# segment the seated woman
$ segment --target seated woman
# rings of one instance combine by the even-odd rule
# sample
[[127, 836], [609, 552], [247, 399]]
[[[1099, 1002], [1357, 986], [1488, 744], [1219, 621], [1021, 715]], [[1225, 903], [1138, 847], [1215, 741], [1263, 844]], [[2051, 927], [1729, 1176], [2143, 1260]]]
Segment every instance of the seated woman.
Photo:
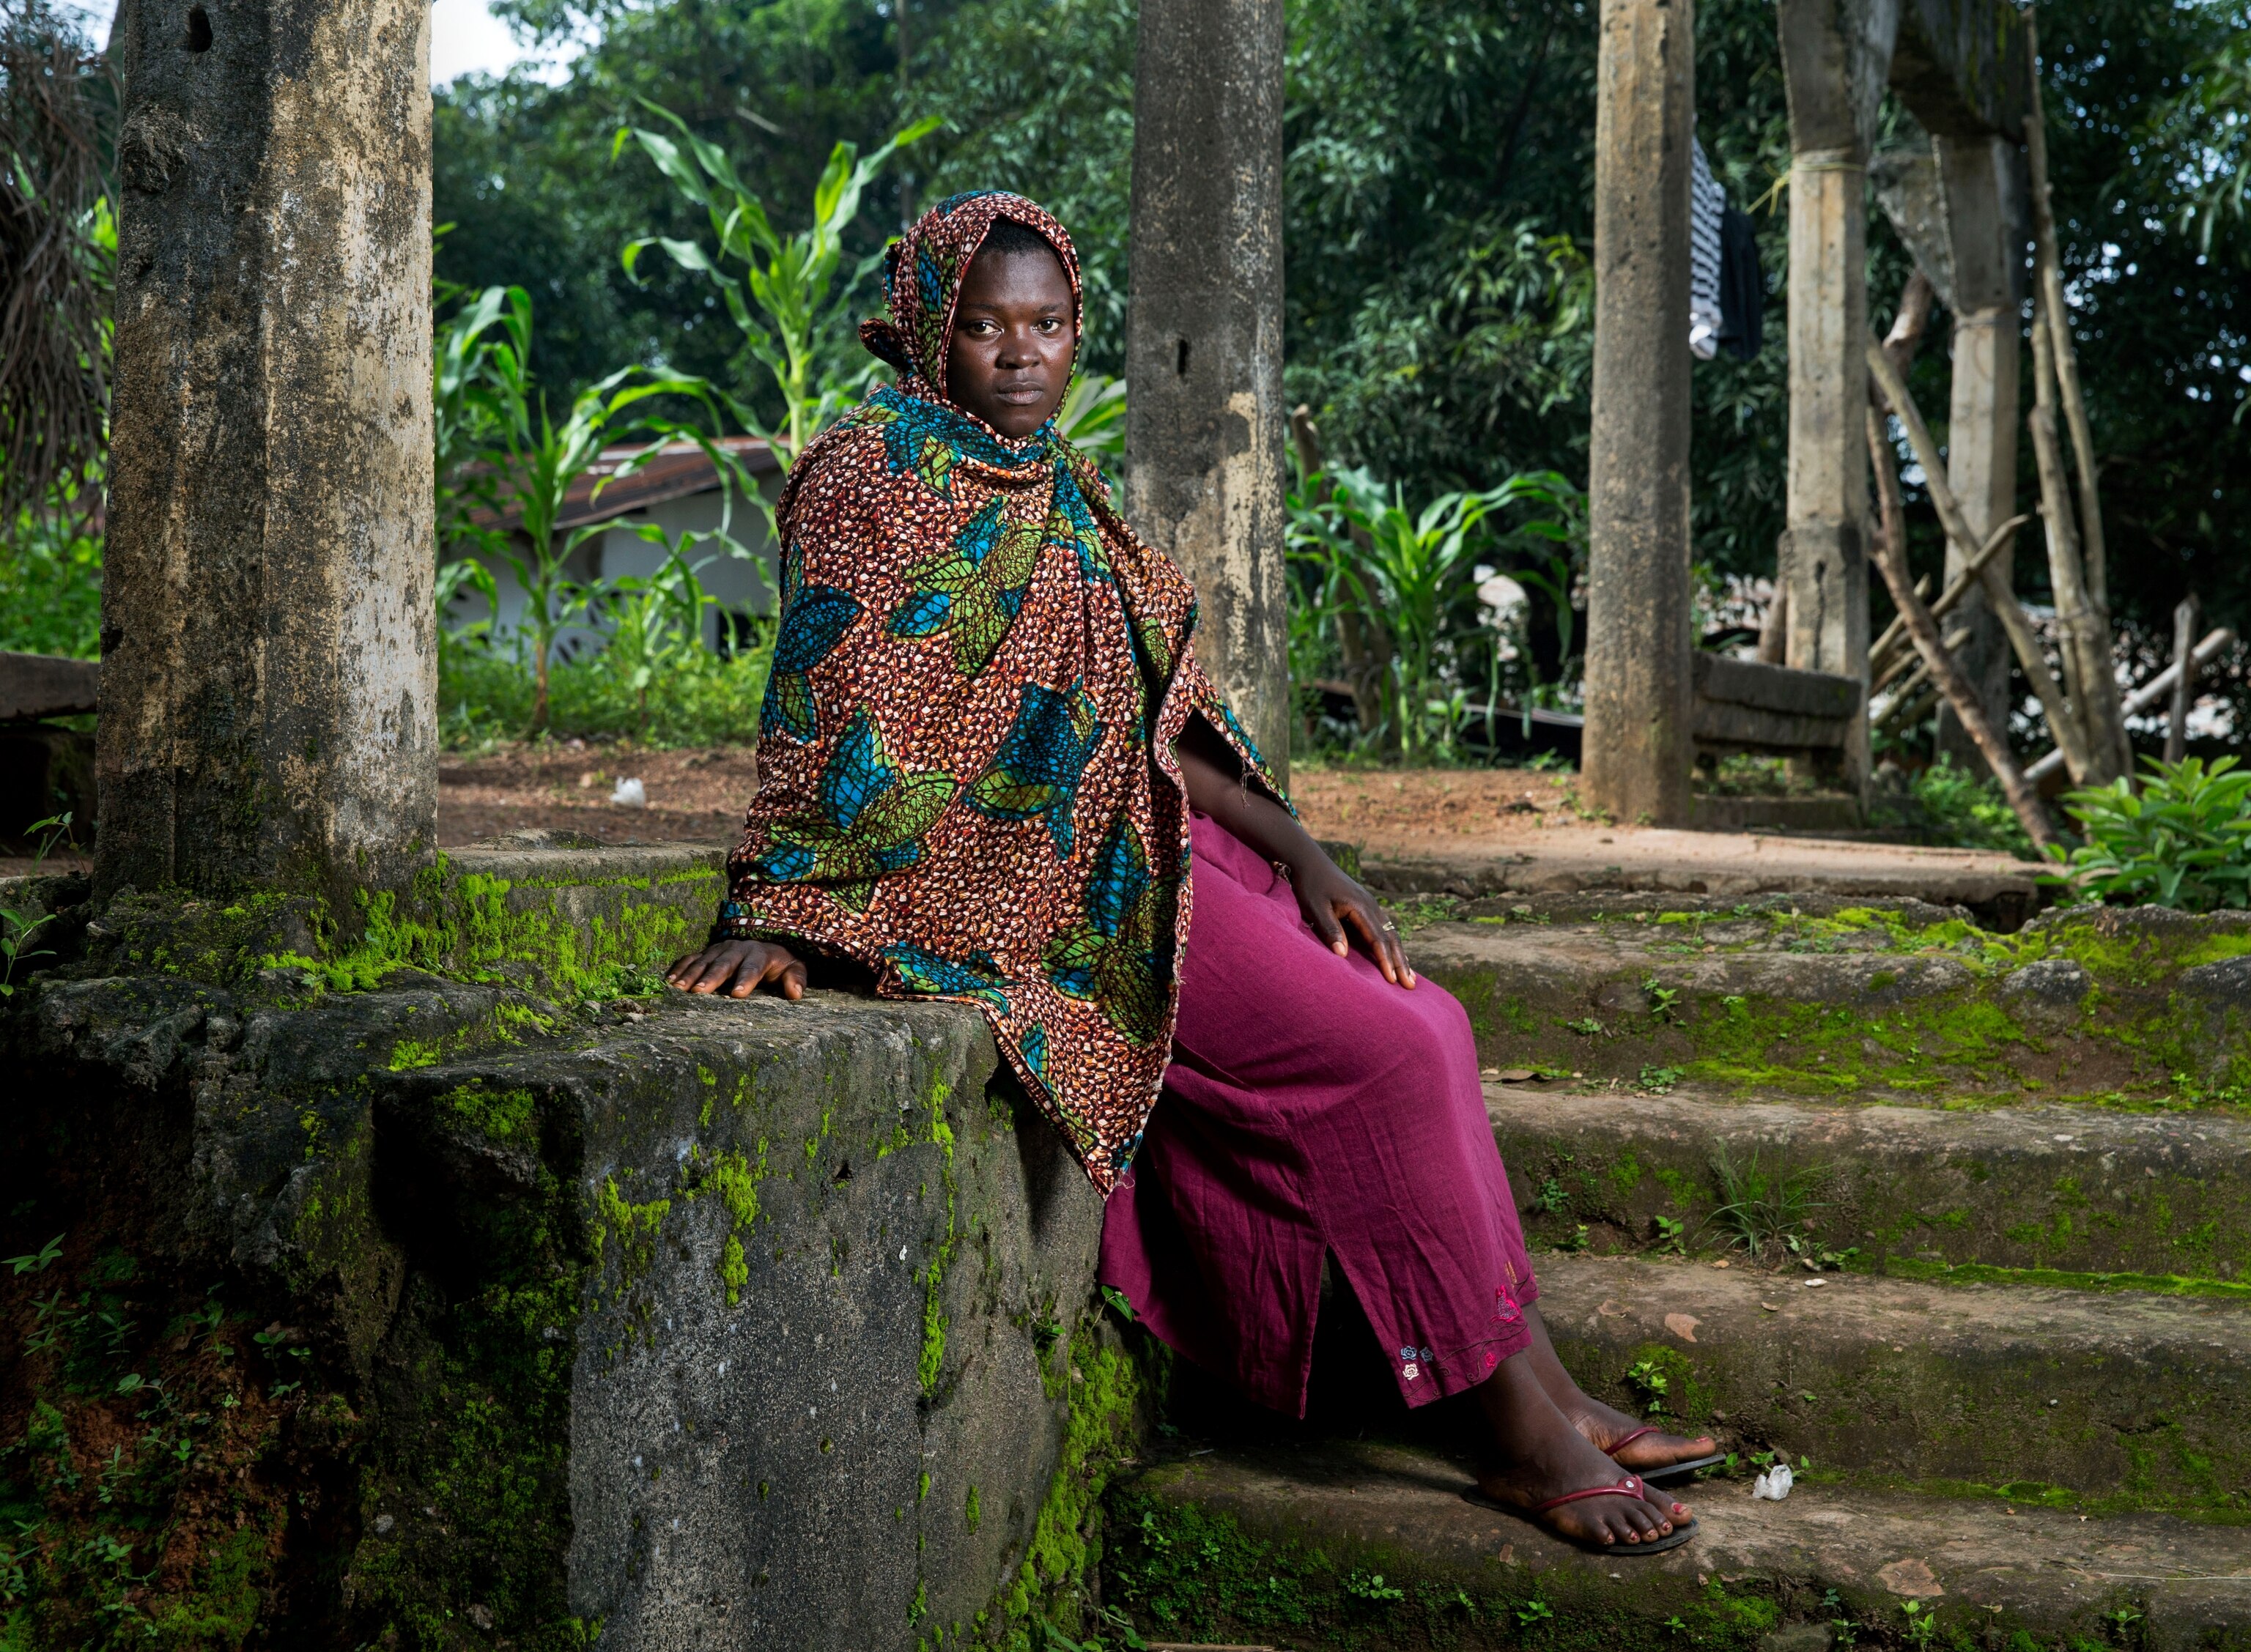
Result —
[[801, 995], [808, 956], [856, 962], [885, 995], [960, 999], [980, 1006], [1012, 1066], [1108, 1200], [1100, 1270], [1169, 1346], [1269, 1407], [1303, 1415], [1324, 1258], [1332, 1257], [1363, 1306], [1408, 1406], [1465, 1392], [1480, 1492], [1570, 1540], [1611, 1553], [1652, 1553], [1687, 1540], [1689, 1511], [1640, 1478], [1713, 1449], [1648, 1429], [1582, 1393], [1562, 1367], [1541, 1324], [1516, 1211], [1486, 1118], [1467, 1015], [1442, 989], [1418, 983], [1381, 907], [1310, 839], [1191, 653], [1195, 598], [1183, 576], [1117, 515], [1098, 473], [1051, 428], [1071, 375], [1081, 324], [1077, 259], [1063, 226], [1028, 199], [989, 191], [943, 201], [891, 249], [888, 321], [864, 324], [862, 339], [901, 374], [803, 452], [781, 496], [782, 622], [760, 722], [759, 784], [710, 945], [672, 966], [672, 985], [698, 993]]

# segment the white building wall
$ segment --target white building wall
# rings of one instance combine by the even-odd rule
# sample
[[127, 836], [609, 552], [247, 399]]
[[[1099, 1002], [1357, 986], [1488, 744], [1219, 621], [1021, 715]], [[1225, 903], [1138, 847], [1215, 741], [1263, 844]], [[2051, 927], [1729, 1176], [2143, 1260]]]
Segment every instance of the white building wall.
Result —
[[[736, 556], [717, 541], [701, 540], [684, 548], [685, 556], [717, 605], [705, 613], [704, 646], [717, 650], [730, 615], [771, 615], [778, 584], [764, 512], [753, 502], [738, 498], [726, 529], [748, 555]], [[668, 546], [642, 538], [638, 530], [647, 524], [660, 528], [668, 539], [715, 533], [721, 528], [723, 494], [718, 489], [673, 500], [615, 520], [576, 549], [564, 565], [569, 577], [584, 584], [607, 578], [651, 576], [664, 564]], [[526, 593], [504, 558], [480, 553], [499, 588], [495, 635], [510, 635], [521, 628], [527, 603]], [[558, 637], [558, 656], [571, 657], [600, 644], [599, 632], [571, 626]], [[483, 598], [468, 592], [444, 619], [456, 626], [482, 619]], [[779, 495], [779, 476], [763, 478], [761, 489], [769, 505]]]

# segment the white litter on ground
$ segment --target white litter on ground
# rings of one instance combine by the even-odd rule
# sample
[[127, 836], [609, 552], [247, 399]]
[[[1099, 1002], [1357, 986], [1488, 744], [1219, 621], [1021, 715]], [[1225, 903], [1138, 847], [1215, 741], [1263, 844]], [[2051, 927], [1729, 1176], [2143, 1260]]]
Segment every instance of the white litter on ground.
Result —
[[1777, 1463], [1770, 1470], [1758, 1476], [1754, 1486], [1752, 1495], [1754, 1501], [1762, 1499], [1779, 1502], [1787, 1499], [1792, 1488], [1794, 1474], [1787, 1462]]
[[637, 778], [620, 778], [616, 783], [610, 801], [614, 805], [634, 808], [643, 808], [647, 806], [647, 796], [643, 781]]

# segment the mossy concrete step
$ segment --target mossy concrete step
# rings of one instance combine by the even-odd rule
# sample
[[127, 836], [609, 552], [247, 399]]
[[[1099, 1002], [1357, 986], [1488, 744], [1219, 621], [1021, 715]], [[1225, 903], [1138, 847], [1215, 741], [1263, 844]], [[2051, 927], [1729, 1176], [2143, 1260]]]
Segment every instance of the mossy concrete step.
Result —
[[1769, 1272], [1743, 1262], [1547, 1255], [1538, 1261], [1542, 1313], [1566, 1364], [1587, 1390], [1631, 1413], [1720, 1435], [1731, 1450], [1779, 1450], [1856, 1483], [1991, 1491], [2055, 1506], [2233, 1513], [2251, 1525], [2251, 1391], [2239, 1378], [2251, 1365], [2251, 1303], [1985, 1285], [1942, 1285], [1843, 1273]]
[[[0, 1014], [0, 1061], [17, 1081], [0, 1116], [0, 1200], [13, 1250], [67, 1235], [43, 1291], [135, 1276], [141, 1343], [65, 1342], [0, 1372], [0, 1403], [55, 1408], [43, 1546], [31, 1558], [31, 1641], [76, 1645], [100, 1606], [67, 1559], [129, 1517], [137, 1533], [239, 1510], [255, 1548], [222, 1579], [225, 1621], [312, 1623], [294, 1643], [475, 1645], [619, 1647], [902, 1651], [1001, 1639], [1076, 1591], [1088, 1556], [1082, 1528], [1109, 1459], [1132, 1448], [1139, 1369], [1105, 1329], [1091, 1289], [1101, 1204], [1055, 1131], [1022, 1096], [974, 1008], [814, 992], [799, 1004], [648, 995], [654, 967], [708, 925], [717, 875], [707, 854], [516, 851], [451, 861], [404, 900], [371, 903], [358, 937], [308, 925], [303, 957], [276, 956], [294, 908], [135, 897], [94, 918], [80, 888], [52, 890], [85, 947], [69, 967], [23, 982]], [[67, 1489], [148, 1446], [145, 1401], [112, 1386], [127, 1374], [164, 1386], [185, 1414], [220, 1409], [219, 1386], [284, 1432], [220, 1472], [200, 1455], [110, 1515]], [[151, 1618], [201, 1621], [200, 1570], [143, 1598]], [[177, 1328], [220, 1315], [237, 1361], [219, 1376]]]
[[1112, 1495], [1104, 1600], [1130, 1612], [1146, 1634], [1187, 1640], [1257, 1642], [1291, 1650], [1349, 1646], [1376, 1652], [1441, 1645], [1480, 1652], [1532, 1646], [1567, 1652], [1671, 1647], [1798, 1652], [1834, 1645], [1919, 1645], [2032, 1652], [2133, 1645], [2149, 1652], [2237, 1652], [2251, 1644], [2251, 1548], [2242, 1527], [2197, 1524], [2156, 1514], [2100, 1517], [2005, 1503], [1809, 1486], [1779, 1503], [1751, 1501], [1745, 1483], [1706, 1483], [1691, 1500], [1702, 1531], [1687, 1546], [1645, 1559], [1590, 1555], [1542, 1536], [1528, 1523], [1464, 1502], [1467, 1469], [1438, 1455], [1371, 1443], [1219, 1450], [1153, 1467]]
[[1848, 1265], [1901, 1269], [1965, 1265], [2251, 1282], [2251, 1121], [2231, 1110], [2148, 1111], [2042, 1104], [1957, 1109], [1739, 1098], [1728, 1092], [1685, 1085], [1660, 1095], [1565, 1082], [1486, 1084], [1486, 1105], [1528, 1233], [1540, 1244], [1611, 1250], [1727, 1239], [1714, 1214], [1731, 1199], [1721, 1170], [1729, 1170], [1763, 1220], [1787, 1220], [1811, 1251], [1858, 1252]]
[[1521, 901], [1617, 894], [1657, 895], [1676, 902], [1738, 902], [1777, 895], [1856, 899], [1914, 899], [1967, 906], [2010, 928], [2039, 909], [2044, 900], [2034, 867], [2001, 854], [1832, 840], [1731, 835], [1706, 831], [1596, 828], [1563, 823], [1551, 812], [1546, 829], [1486, 839], [1436, 832], [1353, 832], [1345, 825], [1372, 888], [1404, 895], [1448, 894], [1469, 898], [1499, 896]]
[[2051, 910], [2010, 936], [1977, 929], [1965, 914], [1914, 905], [1832, 909], [1823, 915], [1771, 905], [1722, 913], [1657, 904], [1588, 922], [1545, 922], [1502, 908], [1414, 929], [1409, 951], [1416, 969], [1463, 999], [1486, 1062], [1629, 1077], [1660, 1068], [1715, 1084], [1860, 1097], [2081, 1096], [2241, 1105], [2251, 1085], [2251, 914], [2193, 916], [2159, 910]]
[[[1028, 1556], [1054, 1563], [1055, 1525], [1074, 1531], [1078, 1510], [1049, 1501], [1074, 1406], [1098, 1412], [1129, 1379], [1086, 1319], [1101, 1204], [1054, 1131], [1022, 1096], [973, 1008], [813, 992], [797, 1004], [667, 996], [517, 1048], [495, 1048], [392, 1077], [378, 1089], [375, 1112], [399, 1202], [418, 1271], [463, 1270], [465, 1287], [488, 1293], [548, 1254], [523, 1238], [523, 1206], [544, 1193], [549, 1247], [583, 1267], [558, 1341], [571, 1351], [567, 1432], [569, 1597], [609, 1646], [905, 1648], [966, 1636], [981, 1614], [999, 1615]], [[408, 1513], [388, 1539], [363, 1540], [355, 1569], [379, 1577], [393, 1555], [427, 1573], [439, 1534], [411, 1517], [440, 1465], [411, 1455], [371, 1489]], [[1080, 1447], [1131, 1422], [1128, 1414], [1082, 1418]]]

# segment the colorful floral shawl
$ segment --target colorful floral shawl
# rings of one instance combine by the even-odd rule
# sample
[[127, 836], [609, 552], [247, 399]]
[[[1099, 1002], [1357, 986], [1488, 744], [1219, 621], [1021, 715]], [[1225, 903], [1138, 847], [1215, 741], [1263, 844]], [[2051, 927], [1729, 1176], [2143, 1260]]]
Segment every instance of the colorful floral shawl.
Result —
[[868, 346], [905, 371], [804, 450], [780, 500], [782, 619], [760, 721], [759, 778], [717, 932], [782, 941], [867, 964], [883, 995], [973, 1001], [983, 1010], [1008, 1059], [1105, 1193], [1131, 1160], [1167, 1068], [1189, 913], [1188, 808], [1173, 746], [1191, 716], [1202, 712], [1278, 798], [1257, 751], [1189, 653], [1196, 608], [1189, 582], [1119, 517], [1099, 472], [1049, 426], [1015, 444], [945, 400], [945, 351], [960, 280], [994, 221], [1006, 216], [1047, 237], [1078, 294], [1078, 261], [1063, 226], [1022, 197], [990, 192], [952, 197], [932, 210], [893, 248], [887, 287], [891, 321], [862, 326]]

